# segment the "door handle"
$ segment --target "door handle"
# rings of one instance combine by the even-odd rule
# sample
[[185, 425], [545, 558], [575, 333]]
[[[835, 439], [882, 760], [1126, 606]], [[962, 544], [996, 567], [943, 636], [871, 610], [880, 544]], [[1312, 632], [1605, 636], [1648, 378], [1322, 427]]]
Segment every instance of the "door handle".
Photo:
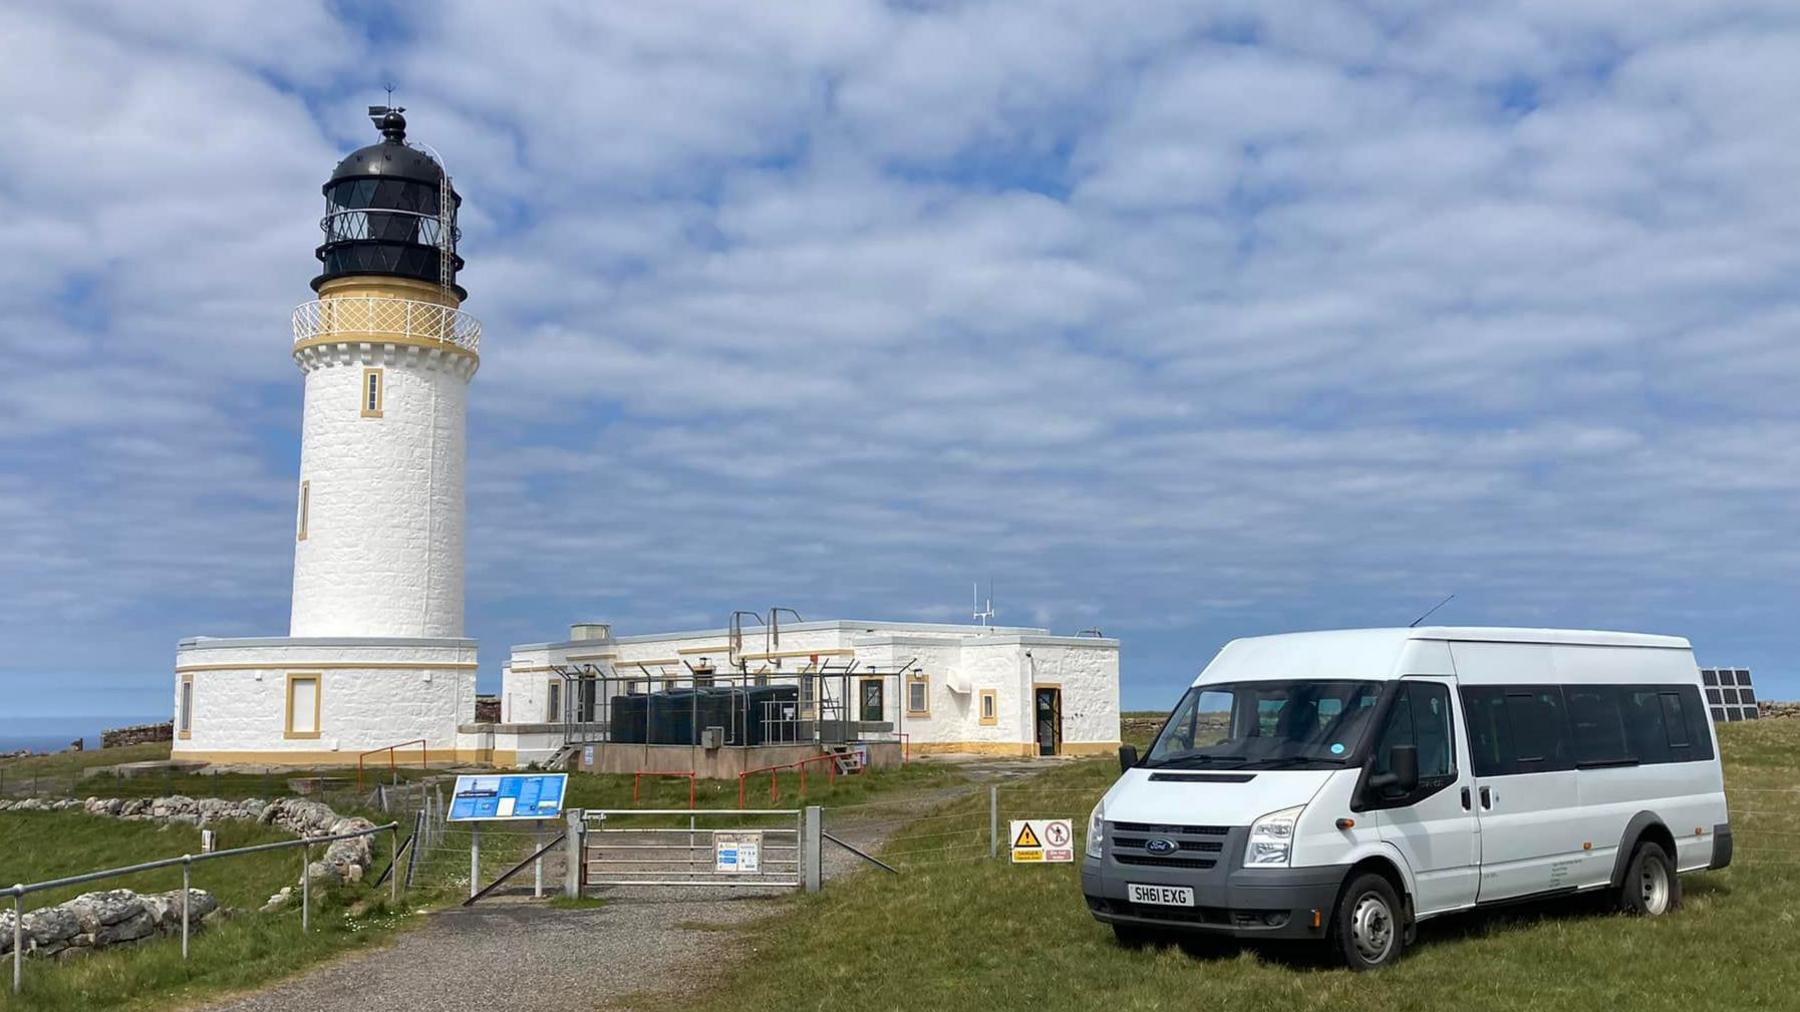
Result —
[[1492, 796], [1490, 792], [1490, 788], [1486, 786], [1479, 787], [1479, 793], [1482, 809], [1487, 810], [1492, 809]]
[[1472, 810], [1471, 789], [1465, 785], [1460, 792], [1460, 796], [1462, 808], [1466, 811]]

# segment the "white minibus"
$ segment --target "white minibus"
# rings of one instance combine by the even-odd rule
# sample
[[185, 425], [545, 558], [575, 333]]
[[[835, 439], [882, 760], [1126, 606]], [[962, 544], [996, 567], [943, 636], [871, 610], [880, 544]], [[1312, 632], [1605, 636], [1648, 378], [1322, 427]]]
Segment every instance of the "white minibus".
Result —
[[1242, 639], [1226, 644], [1178, 702], [1145, 755], [1121, 748], [1122, 775], [1090, 815], [1081, 878], [1089, 909], [1126, 944], [1137, 945], [1172, 932], [1210, 932], [1252, 939], [1317, 939], [1352, 969], [1374, 969], [1398, 959], [1420, 921], [1448, 913], [1558, 894], [1608, 890], [1623, 911], [1657, 917], [1681, 902], [1679, 873], [1726, 867], [1733, 851], [1719, 753], [1690, 644], [1683, 638], [1607, 632], [1486, 628], [1404, 628], [1319, 632]]

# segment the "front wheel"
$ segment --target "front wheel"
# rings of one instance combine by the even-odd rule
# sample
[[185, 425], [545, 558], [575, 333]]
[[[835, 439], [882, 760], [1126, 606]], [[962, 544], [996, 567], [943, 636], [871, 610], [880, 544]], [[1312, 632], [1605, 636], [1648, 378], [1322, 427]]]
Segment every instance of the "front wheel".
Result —
[[1386, 966], [1398, 959], [1405, 947], [1406, 928], [1403, 915], [1404, 907], [1392, 884], [1383, 876], [1365, 872], [1353, 879], [1344, 891], [1334, 912], [1329, 939], [1339, 960], [1352, 970], [1364, 971]]
[[1645, 841], [1634, 853], [1619, 892], [1619, 907], [1627, 913], [1651, 917], [1660, 916], [1678, 907], [1682, 899], [1679, 878], [1669, 857], [1659, 844]]

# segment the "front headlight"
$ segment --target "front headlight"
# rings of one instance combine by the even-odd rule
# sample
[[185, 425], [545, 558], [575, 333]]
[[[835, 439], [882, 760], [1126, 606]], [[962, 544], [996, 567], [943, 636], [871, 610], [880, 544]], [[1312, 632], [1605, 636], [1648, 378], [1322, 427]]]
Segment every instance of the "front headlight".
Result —
[[1086, 856], [1098, 859], [1102, 856], [1103, 836], [1103, 802], [1096, 804], [1091, 813], [1088, 822], [1084, 848]]
[[1293, 839], [1298, 818], [1304, 809], [1304, 805], [1269, 813], [1255, 820], [1250, 829], [1244, 862], [1246, 867], [1287, 866], [1291, 860]]

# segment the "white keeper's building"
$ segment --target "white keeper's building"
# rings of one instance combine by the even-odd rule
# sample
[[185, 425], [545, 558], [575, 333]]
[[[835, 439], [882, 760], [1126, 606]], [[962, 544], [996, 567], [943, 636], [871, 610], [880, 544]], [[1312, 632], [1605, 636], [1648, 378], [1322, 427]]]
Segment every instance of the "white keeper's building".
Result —
[[323, 188], [326, 204], [314, 300], [295, 310], [293, 356], [304, 377], [303, 449], [295, 488], [294, 567], [290, 629], [284, 638], [186, 638], [176, 646], [173, 757], [235, 764], [317, 766], [354, 764], [363, 752], [403, 745], [405, 758], [512, 765], [548, 759], [579, 735], [589, 741], [611, 695], [650, 694], [687, 687], [791, 685], [799, 695], [789, 729], [850, 721], [850, 736], [868, 734], [917, 752], [956, 751], [1003, 755], [1086, 754], [1116, 749], [1119, 735], [1118, 641], [1097, 636], [1056, 636], [1043, 629], [869, 621], [794, 622], [774, 632], [719, 629], [615, 637], [606, 625], [576, 625], [567, 641], [516, 646], [504, 668], [499, 723], [475, 723], [477, 643], [464, 635], [466, 395], [480, 362], [480, 325], [461, 310], [456, 193], [438, 158], [405, 141], [405, 119], [395, 110], [372, 110], [383, 139], [345, 157]]

